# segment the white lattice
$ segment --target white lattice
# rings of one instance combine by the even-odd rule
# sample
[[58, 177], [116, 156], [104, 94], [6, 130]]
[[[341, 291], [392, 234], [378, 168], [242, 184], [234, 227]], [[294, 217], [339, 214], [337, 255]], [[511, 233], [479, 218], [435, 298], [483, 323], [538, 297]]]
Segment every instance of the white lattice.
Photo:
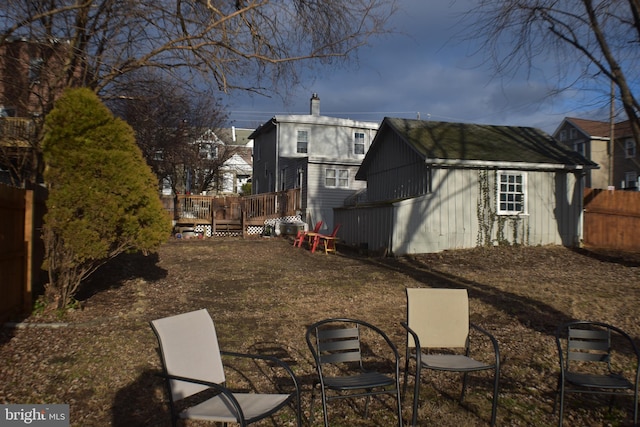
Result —
[[201, 233], [206, 237], [211, 237], [212, 235], [212, 226], [210, 225], [205, 225], [199, 224], [201, 225], [196, 225], [193, 230], [197, 233]]

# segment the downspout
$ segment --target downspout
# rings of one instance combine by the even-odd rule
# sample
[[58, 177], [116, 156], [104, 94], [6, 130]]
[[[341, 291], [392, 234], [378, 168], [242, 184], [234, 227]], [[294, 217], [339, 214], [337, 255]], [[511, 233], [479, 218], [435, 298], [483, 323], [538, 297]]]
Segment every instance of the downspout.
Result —
[[579, 177], [578, 194], [580, 205], [578, 222], [577, 227], [578, 227], [577, 234], [577, 242], [574, 242], [574, 246], [579, 248], [583, 246], [584, 236], [584, 215], [585, 211], [584, 204], [584, 192], [586, 177], [586, 172], [583, 170], [575, 173]]
[[275, 154], [275, 159], [274, 182], [274, 187], [273, 191], [277, 192], [279, 187], [279, 159], [280, 155], [279, 148], [279, 144], [281, 128], [279, 127], [276, 119], [274, 118], [272, 121], [276, 128], [276, 138], [275, 143], [276, 147]]

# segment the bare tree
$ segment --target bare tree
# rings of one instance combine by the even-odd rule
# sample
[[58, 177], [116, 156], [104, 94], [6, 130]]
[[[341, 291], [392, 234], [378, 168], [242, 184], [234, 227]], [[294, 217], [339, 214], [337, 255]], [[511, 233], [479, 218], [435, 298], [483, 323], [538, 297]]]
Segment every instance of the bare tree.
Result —
[[[482, 0], [467, 16], [472, 37], [477, 40], [479, 34], [484, 38], [483, 51], [488, 52], [498, 73], [504, 75], [524, 67], [531, 71], [538, 59], [545, 61], [552, 59], [558, 67], [560, 77], [574, 77], [566, 84], [555, 89], [562, 90], [605, 77], [607, 82], [612, 82], [617, 90], [620, 102], [629, 120], [636, 143], [640, 145], [640, 124], [639, 120], [640, 106], [634, 86], [640, 58], [640, 0]], [[605, 94], [610, 90], [607, 83], [602, 89]]]
[[228, 146], [219, 138], [223, 133], [222, 127], [226, 118], [219, 101], [211, 90], [189, 91], [183, 87], [177, 86], [177, 82], [164, 80], [153, 73], [144, 72], [144, 79], [140, 75], [143, 71], [135, 72], [130, 85], [124, 87], [123, 96], [117, 97], [109, 102], [111, 109], [130, 124], [136, 132], [136, 138], [145, 158], [160, 182], [169, 181], [174, 193], [189, 191], [197, 194], [207, 191], [219, 189], [221, 178], [221, 166], [238, 151], [236, 147]]
[[[63, 56], [61, 61], [56, 61], [55, 80], [49, 83], [53, 89], [62, 86], [84, 86], [92, 88], [105, 101], [127, 95], [126, 90], [133, 81], [126, 76], [140, 70], [152, 70], [163, 77], [193, 87], [207, 85], [221, 91], [240, 89], [266, 94], [278, 87], [291, 87], [298, 77], [301, 67], [330, 64], [348, 60], [373, 36], [387, 32], [387, 20], [395, 11], [395, 0], [297, 0], [293, 1], [261, 0], [56, 0], [43, 1], [13, 0], [0, 7], [0, 47], [17, 39], [36, 40], [40, 43], [62, 44], [66, 47], [55, 51]], [[46, 101], [43, 115], [51, 109], [54, 97], [41, 98]], [[50, 94], [55, 92], [38, 87], [38, 91]]]

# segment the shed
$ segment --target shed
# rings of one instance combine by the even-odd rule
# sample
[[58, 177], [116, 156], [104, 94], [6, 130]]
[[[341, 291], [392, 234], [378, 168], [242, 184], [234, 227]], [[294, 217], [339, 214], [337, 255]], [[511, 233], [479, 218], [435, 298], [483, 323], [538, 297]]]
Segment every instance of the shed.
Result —
[[356, 204], [335, 209], [335, 222], [342, 224], [341, 239], [348, 244], [400, 255], [504, 244], [542, 245], [559, 244], [570, 246], [579, 244], [582, 236], [582, 199], [585, 171], [599, 166], [570, 150], [542, 131], [531, 127], [501, 126], [385, 118], [355, 177], [367, 182], [366, 201], [360, 196]]

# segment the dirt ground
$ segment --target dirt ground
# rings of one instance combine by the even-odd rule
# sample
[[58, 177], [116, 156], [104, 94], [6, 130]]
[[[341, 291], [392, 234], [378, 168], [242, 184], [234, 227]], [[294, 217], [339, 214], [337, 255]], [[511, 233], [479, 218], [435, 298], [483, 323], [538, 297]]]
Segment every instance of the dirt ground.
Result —
[[[206, 240], [171, 240], [153, 256], [124, 255], [96, 273], [81, 292], [82, 307], [61, 318], [50, 312], [35, 313], [17, 326], [0, 328], [0, 403], [69, 403], [72, 426], [170, 426], [163, 385], [156, 375], [160, 366], [156, 342], [148, 322], [153, 319], [206, 307], [214, 319], [223, 350], [272, 353], [290, 363], [303, 387], [304, 425], [309, 425], [311, 385], [316, 373], [303, 335], [308, 325], [323, 318], [345, 316], [369, 321], [387, 332], [404, 356], [405, 336], [399, 322], [406, 318], [406, 287], [463, 287], [469, 290], [471, 320], [493, 333], [500, 345], [502, 367], [498, 415], [498, 426], [555, 426], [558, 418], [552, 413], [558, 365], [553, 332], [559, 323], [573, 319], [591, 319], [612, 323], [628, 331], [637, 340], [640, 336], [640, 255], [549, 247], [513, 247], [481, 248], [399, 258], [366, 257], [339, 247], [339, 255], [327, 255], [293, 247], [287, 238], [255, 239], [221, 238]], [[461, 406], [454, 397], [459, 393], [460, 377], [434, 375], [422, 384], [419, 425], [458, 426], [488, 425], [490, 414], [490, 376], [474, 374], [467, 397]], [[567, 404], [565, 426], [629, 425], [631, 421], [631, 399], [618, 399], [612, 411], [599, 399], [570, 397]], [[361, 401], [354, 407], [346, 403], [330, 403], [330, 417], [332, 426], [395, 426], [392, 399], [374, 401], [368, 421], [361, 418]], [[287, 411], [262, 425], [292, 425], [292, 411]], [[402, 408], [405, 422], [411, 418], [410, 393]], [[316, 405], [314, 426], [321, 425], [322, 416]]]

